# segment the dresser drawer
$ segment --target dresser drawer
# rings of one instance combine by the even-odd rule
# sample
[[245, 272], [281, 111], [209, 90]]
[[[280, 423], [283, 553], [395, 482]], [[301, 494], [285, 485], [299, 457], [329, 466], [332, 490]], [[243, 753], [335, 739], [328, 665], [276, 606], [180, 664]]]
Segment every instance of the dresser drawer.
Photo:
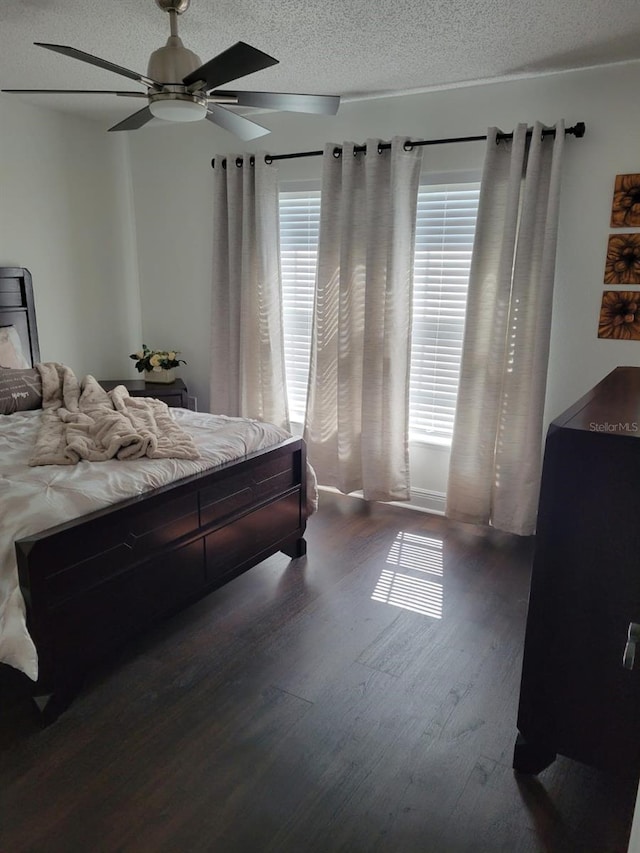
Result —
[[298, 481], [298, 473], [295, 463], [290, 454], [283, 455], [266, 461], [256, 468], [235, 474], [218, 484], [200, 491], [200, 518], [201, 526], [205, 527], [243, 510], [261, 500], [268, 500], [294, 487]]
[[[130, 507], [106, 530], [100, 523], [101, 519], [87, 523], [86, 531], [80, 536], [75, 528], [63, 531], [51, 537], [47, 544], [47, 560], [52, 567], [59, 565], [65, 567], [58, 571], [53, 570], [46, 580], [47, 594], [50, 602], [56, 603], [70, 594], [76, 595], [91, 586], [97, 585], [120, 573], [130, 565], [143, 560], [166, 545], [198, 530], [198, 517], [197, 494], [193, 492], [156, 506]], [[101, 533], [92, 536], [92, 528]]]
[[[236, 572], [242, 561], [255, 555], [258, 550], [270, 548], [289, 534], [294, 534], [301, 524], [301, 495], [299, 489], [290, 494], [240, 518], [224, 527], [209, 534], [205, 537], [207, 577], [209, 581], [221, 580], [230, 572]], [[276, 516], [279, 521], [273, 523]]]

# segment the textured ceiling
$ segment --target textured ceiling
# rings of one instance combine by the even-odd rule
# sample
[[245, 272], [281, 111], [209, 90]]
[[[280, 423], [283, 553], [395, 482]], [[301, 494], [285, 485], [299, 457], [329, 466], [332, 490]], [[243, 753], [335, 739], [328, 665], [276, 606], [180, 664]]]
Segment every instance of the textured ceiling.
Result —
[[[241, 39], [280, 59], [280, 64], [227, 85], [246, 89], [337, 94], [349, 99], [435, 88], [481, 80], [490, 80], [636, 59], [640, 59], [640, 3], [636, 0], [397, 0], [375, 3], [356, 0], [192, 0], [191, 8], [179, 18], [179, 32], [185, 45], [205, 61]], [[169, 17], [151, 0], [0, 0], [0, 88], [73, 88], [136, 89], [136, 84], [125, 78], [34, 46], [34, 40], [69, 45], [144, 74], [150, 52], [164, 44], [169, 33]], [[139, 109], [139, 102], [106, 95], [91, 98], [81, 95], [2, 95], [110, 122]]]

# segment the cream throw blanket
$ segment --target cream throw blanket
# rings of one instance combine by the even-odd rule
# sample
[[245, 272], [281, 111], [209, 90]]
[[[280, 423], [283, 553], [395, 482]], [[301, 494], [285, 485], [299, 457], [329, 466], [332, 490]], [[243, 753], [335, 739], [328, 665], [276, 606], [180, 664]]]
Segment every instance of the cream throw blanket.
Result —
[[80, 382], [70, 368], [58, 363], [49, 362], [36, 365], [42, 379], [43, 401], [42, 422], [33, 453], [29, 461], [30, 466], [75, 464], [81, 460], [100, 461], [115, 458], [123, 460], [147, 457], [154, 459], [166, 458], [197, 459], [199, 455], [193, 439], [174, 421], [166, 404], [156, 399], [131, 397], [124, 386], [118, 386], [109, 392], [105, 391], [93, 376], [88, 375]]

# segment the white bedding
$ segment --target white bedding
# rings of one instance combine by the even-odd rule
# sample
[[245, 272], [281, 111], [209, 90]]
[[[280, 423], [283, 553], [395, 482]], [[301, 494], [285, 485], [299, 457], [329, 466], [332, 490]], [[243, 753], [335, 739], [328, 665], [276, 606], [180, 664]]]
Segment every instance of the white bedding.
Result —
[[171, 409], [176, 421], [193, 437], [202, 458], [195, 460], [171, 459], [144, 459], [128, 461], [80, 462], [74, 466], [29, 467], [28, 460], [33, 448], [42, 415], [42, 410], [23, 412], [0, 417], [0, 661], [14, 666], [35, 680], [38, 672], [36, 649], [26, 627], [24, 602], [18, 583], [14, 541], [106, 506], [275, 444], [289, 437], [289, 433], [273, 425], [249, 420], [192, 412], [182, 409]]

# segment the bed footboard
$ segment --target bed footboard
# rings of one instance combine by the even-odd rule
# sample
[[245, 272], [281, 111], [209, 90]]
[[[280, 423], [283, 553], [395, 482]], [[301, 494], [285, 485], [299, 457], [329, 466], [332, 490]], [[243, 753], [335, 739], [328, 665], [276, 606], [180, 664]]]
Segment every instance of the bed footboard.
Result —
[[294, 559], [306, 553], [306, 449], [302, 439], [289, 439], [274, 447], [148, 493], [16, 542], [20, 582], [27, 607], [27, 624], [38, 650], [40, 674], [35, 697], [44, 722], [50, 722], [67, 706], [83, 678], [98, 661], [154, 623], [216, 589], [280, 550]]

